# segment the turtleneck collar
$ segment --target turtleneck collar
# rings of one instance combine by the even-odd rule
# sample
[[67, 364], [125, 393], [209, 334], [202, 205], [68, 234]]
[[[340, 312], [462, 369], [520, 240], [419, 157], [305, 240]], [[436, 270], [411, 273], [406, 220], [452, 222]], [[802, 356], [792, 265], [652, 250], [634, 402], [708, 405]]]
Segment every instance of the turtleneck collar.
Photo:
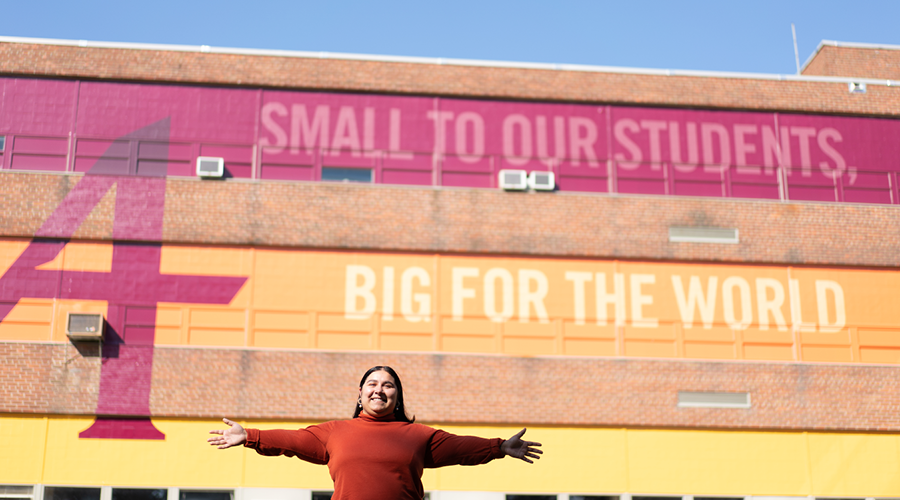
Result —
[[357, 418], [362, 419], [367, 421], [378, 422], [387, 422], [396, 421], [396, 418], [393, 412], [389, 414], [382, 417], [378, 417], [372, 416], [362, 410]]

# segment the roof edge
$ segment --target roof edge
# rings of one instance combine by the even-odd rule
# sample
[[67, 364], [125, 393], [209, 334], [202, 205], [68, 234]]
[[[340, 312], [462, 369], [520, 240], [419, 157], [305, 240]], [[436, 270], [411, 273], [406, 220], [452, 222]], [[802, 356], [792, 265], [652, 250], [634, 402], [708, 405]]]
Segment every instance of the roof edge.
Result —
[[843, 48], [854, 48], [880, 50], [900, 50], [900, 45], [863, 43], [859, 42], [845, 42], [829, 40], [822, 40], [817, 46], [815, 50], [805, 61], [801, 68], [801, 73], [805, 70], [815, 57], [820, 52], [823, 47], [828, 46]]
[[[96, 41], [0, 36], [0, 43], [11, 43], [67, 46], [91, 48], [192, 52], [273, 57], [286, 57], [320, 59], [329, 59], [399, 63], [546, 70], [630, 74], [652, 76], [675, 76], [709, 78], [724, 78], [834, 83], [865, 83], [869, 85], [900, 86], [900, 81], [894, 80], [786, 74], [663, 69], [571, 64], [504, 61], [381, 55], [265, 49], [256, 49], [186, 45]], [[823, 40], [804, 65], [801, 72], [824, 45], [879, 47], [900, 50], [900, 46], [878, 46], [867, 44], [855, 44]]]

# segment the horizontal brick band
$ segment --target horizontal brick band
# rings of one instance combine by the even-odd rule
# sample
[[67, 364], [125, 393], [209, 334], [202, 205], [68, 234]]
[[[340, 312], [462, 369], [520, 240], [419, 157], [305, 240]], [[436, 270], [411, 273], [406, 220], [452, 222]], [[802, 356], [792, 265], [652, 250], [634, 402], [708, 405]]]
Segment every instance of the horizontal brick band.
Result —
[[0, 75], [15, 75], [222, 85], [464, 97], [688, 107], [766, 110], [886, 116], [900, 114], [900, 89], [887, 86], [871, 86], [866, 94], [849, 94], [846, 83], [744, 78], [652, 75], [632, 73], [552, 70], [503, 67], [449, 65], [372, 61], [114, 48], [81, 47], [19, 43], [0, 43]]
[[[364, 250], [528, 255], [591, 258], [611, 258], [847, 266], [900, 266], [900, 252], [890, 235], [900, 234], [900, 217], [895, 206], [815, 203], [564, 193], [513, 193], [483, 189], [447, 189], [290, 182], [208, 182], [167, 179], [163, 240], [170, 243], [229, 245], [253, 245]], [[79, 176], [0, 172], [0, 235], [31, 238], [78, 180]], [[669, 243], [668, 227], [738, 228], [740, 244]], [[107, 194], [75, 234], [76, 239], [111, 240], [115, 195]]]
[[[372, 365], [389, 364], [402, 376], [409, 408], [422, 422], [501, 424], [520, 424], [858, 431], [900, 431], [900, 367], [846, 365], [653, 360], [594, 358], [523, 358], [499, 356], [374, 353], [351, 353], [156, 347], [150, 404], [152, 416], [163, 417], [317, 420], [348, 418], [354, 407], [359, 377]], [[70, 344], [0, 344], [0, 412], [82, 414], [93, 414], [97, 391], [100, 358], [78, 355]], [[751, 409], [677, 408], [677, 391], [749, 392], [752, 402]]]

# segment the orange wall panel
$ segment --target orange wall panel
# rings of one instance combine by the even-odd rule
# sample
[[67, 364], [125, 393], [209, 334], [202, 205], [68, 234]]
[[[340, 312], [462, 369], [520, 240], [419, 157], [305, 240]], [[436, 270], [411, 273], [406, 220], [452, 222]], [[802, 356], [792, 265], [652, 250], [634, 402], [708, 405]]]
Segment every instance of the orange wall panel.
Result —
[[[596, 355], [802, 361], [898, 363], [900, 309], [892, 306], [900, 286], [900, 271], [883, 270], [570, 259], [440, 255], [172, 245], [163, 247], [161, 269], [164, 273], [247, 277], [247, 282], [228, 306], [160, 303], [157, 312], [157, 344], [315, 349], [470, 352], [524, 355]], [[0, 337], [10, 340], [64, 340], [64, 313], [75, 310], [105, 311], [105, 302], [23, 299], [0, 326]], [[112, 243], [71, 243], [61, 252], [65, 268], [88, 269], [108, 260]], [[21, 240], [0, 241], [0, 262], [10, 261], [25, 247]]]

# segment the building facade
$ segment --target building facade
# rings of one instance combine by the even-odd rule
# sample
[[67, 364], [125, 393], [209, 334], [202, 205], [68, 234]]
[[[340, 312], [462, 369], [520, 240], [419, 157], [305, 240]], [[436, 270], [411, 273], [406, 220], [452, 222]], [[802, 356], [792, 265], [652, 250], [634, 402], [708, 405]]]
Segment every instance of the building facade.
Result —
[[[0, 41], [0, 235], [0, 498], [44, 500], [295, 500], [326, 498], [332, 485], [325, 467], [206, 446], [205, 435], [225, 417], [259, 428], [292, 428], [351, 416], [358, 378], [369, 366], [391, 364], [404, 378], [409, 408], [419, 421], [458, 433], [506, 437], [525, 425], [547, 453], [535, 466], [511, 460], [425, 472], [424, 485], [431, 499], [737, 497], [891, 498], [900, 496], [900, 314], [893, 301], [900, 287], [899, 216], [900, 133], [897, 47], [823, 42], [798, 76], [661, 71], [5, 38]], [[553, 173], [555, 190], [503, 189], [500, 171]], [[71, 319], [101, 315], [105, 332], [102, 341], [73, 337]], [[221, 164], [223, 177], [198, 176], [198, 158]]]

